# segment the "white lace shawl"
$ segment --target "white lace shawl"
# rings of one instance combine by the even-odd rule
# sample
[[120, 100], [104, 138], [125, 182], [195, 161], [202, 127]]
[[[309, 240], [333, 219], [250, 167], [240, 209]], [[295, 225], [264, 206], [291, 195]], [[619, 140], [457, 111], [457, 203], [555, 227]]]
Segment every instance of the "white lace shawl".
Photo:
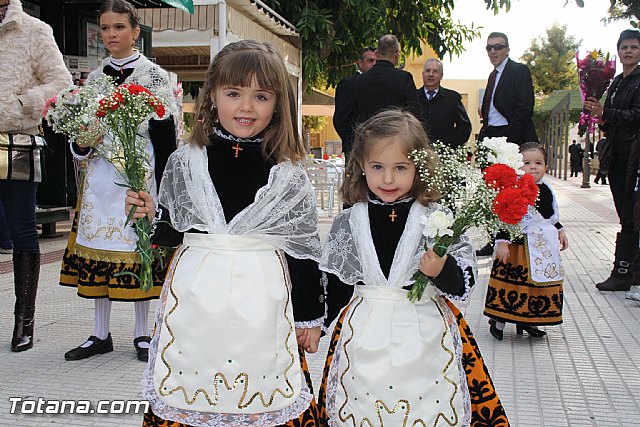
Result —
[[320, 251], [320, 241], [317, 225], [317, 213], [314, 191], [302, 166], [286, 162], [275, 165], [270, 172], [267, 184], [257, 191], [254, 201], [227, 224], [219, 197], [209, 174], [207, 152], [205, 148], [187, 144], [178, 148], [170, 157], [164, 172], [159, 195], [159, 203], [168, 210], [173, 228], [181, 232], [193, 229], [214, 234], [249, 235], [260, 237], [295, 258], [319, 260]]
[[[403, 234], [397, 246], [388, 279], [384, 275], [381, 269], [371, 234], [367, 203], [359, 203], [339, 214], [334, 221], [320, 260], [320, 269], [336, 275], [344, 284], [354, 285], [358, 282], [363, 282], [368, 285], [380, 286], [403, 287], [413, 283], [412, 276], [417, 271], [420, 258], [425, 251], [424, 246], [433, 247], [436, 240], [423, 236], [420, 218], [437, 210], [449, 211], [448, 209], [436, 203], [431, 203], [427, 206], [414, 202], [410, 210]], [[477, 266], [473, 248], [467, 236], [464, 235], [450, 246], [448, 254], [454, 257], [458, 265], [462, 269], [465, 279], [465, 293], [461, 296], [443, 294], [453, 300], [465, 300], [469, 294], [471, 284], [467, 268], [471, 267], [475, 284], [477, 276]]]
[[[166, 112], [165, 118], [172, 114], [175, 123], [178, 119], [178, 108], [169, 77], [166, 71], [146, 58], [144, 55], [140, 54], [140, 58], [137, 62], [132, 74], [126, 78], [125, 83], [131, 83], [140, 85], [146, 88], [162, 102], [165, 108]], [[88, 81], [92, 80], [103, 74], [102, 69], [109, 64], [109, 58], [105, 58], [101, 67], [92, 71], [87, 78]], [[143, 135], [148, 135], [148, 121], [144, 121], [139, 128], [139, 133]], [[154, 113], [153, 118], [159, 119]]]

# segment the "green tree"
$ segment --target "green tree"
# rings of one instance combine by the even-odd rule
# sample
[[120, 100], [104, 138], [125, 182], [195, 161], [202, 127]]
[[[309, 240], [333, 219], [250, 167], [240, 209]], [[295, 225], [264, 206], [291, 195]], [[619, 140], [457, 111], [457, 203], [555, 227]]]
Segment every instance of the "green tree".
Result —
[[567, 34], [567, 25], [561, 25], [556, 22], [546, 30], [546, 38], [540, 37], [533, 39], [531, 45], [522, 55], [521, 60], [530, 68], [536, 94], [541, 95], [548, 95], [554, 90], [574, 89], [578, 88], [577, 74], [575, 60], [575, 53], [579, 48], [581, 41], [577, 41], [575, 37]]
[[[453, 20], [451, 13], [454, 8], [454, 0], [307, 0], [303, 1], [283, 0], [265, 0], [266, 4], [296, 26], [302, 40], [303, 56], [303, 84], [318, 87], [320, 82], [334, 87], [341, 78], [354, 73], [357, 52], [364, 46], [376, 44], [379, 37], [385, 34], [395, 34], [401, 42], [404, 54], [422, 54], [420, 42], [424, 42], [431, 46], [441, 59], [446, 53], [451, 56], [458, 55], [463, 51], [462, 43], [480, 36], [479, 31], [473, 24], [467, 26]], [[496, 13], [502, 8], [508, 10], [511, 0], [483, 0], [489, 9]]]
[[631, 26], [638, 28], [638, 20], [640, 20], [640, 1], [636, 0], [610, 0], [609, 17], [604, 19], [607, 22], [625, 20], [629, 20]]

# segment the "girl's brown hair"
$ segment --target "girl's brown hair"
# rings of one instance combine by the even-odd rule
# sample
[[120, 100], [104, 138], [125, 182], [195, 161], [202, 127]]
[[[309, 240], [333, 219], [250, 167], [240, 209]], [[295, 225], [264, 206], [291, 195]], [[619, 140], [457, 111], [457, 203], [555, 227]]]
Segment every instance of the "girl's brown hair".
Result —
[[520, 153], [522, 153], [526, 151], [539, 151], [542, 153], [545, 164], [547, 166], [548, 162], [546, 150], [542, 144], [535, 142], [526, 142], [521, 145], [519, 149]]
[[[373, 148], [382, 143], [398, 142], [402, 144], [407, 154], [414, 150], [426, 150], [434, 154], [430, 146], [428, 137], [420, 121], [411, 113], [397, 109], [390, 109], [378, 113], [358, 126], [355, 132], [354, 143], [346, 172], [345, 180], [341, 189], [341, 195], [345, 203], [352, 204], [369, 201], [370, 193], [363, 170], [363, 166]], [[426, 183], [420, 180], [420, 175], [416, 169], [413, 185], [409, 195], [419, 202], [425, 205], [440, 198], [438, 193], [429, 189]], [[435, 155], [429, 157], [428, 163], [422, 166], [427, 170], [432, 170], [436, 165]]]
[[139, 18], [134, 7], [130, 3], [125, 0], [105, 0], [100, 9], [98, 15], [98, 22], [100, 22], [100, 18], [104, 13], [108, 12], [112, 12], [126, 15], [132, 28], [136, 29], [139, 25]]
[[297, 101], [284, 62], [272, 45], [249, 40], [243, 40], [225, 46], [215, 57], [208, 70], [206, 80], [197, 100], [195, 113], [198, 120], [193, 127], [189, 142], [201, 147], [210, 144], [209, 136], [217, 120], [217, 112], [211, 99], [211, 93], [224, 86], [250, 87], [254, 78], [260, 88], [273, 91], [276, 97], [276, 104], [272, 120], [264, 131], [262, 150], [266, 158], [278, 162], [286, 161], [299, 162], [306, 158], [306, 151], [299, 137], [297, 121]]

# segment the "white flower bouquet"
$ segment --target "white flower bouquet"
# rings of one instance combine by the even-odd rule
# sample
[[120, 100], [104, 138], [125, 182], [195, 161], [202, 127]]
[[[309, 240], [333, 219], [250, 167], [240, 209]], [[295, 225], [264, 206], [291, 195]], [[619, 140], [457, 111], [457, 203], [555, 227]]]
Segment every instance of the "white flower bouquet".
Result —
[[[437, 140], [432, 146], [438, 159], [437, 166], [430, 171], [425, 167], [432, 153], [423, 150], [413, 151], [409, 156], [416, 164], [421, 180], [427, 183], [429, 187], [443, 195], [441, 202], [451, 212], [437, 211], [421, 219], [424, 237], [436, 240], [433, 249], [439, 256], [445, 256], [450, 245], [461, 237], [470, 227], [476, 226], [484, 229], [492, 235], [500, 229], [506, 230], [513, 238], [523, 233], [519, 225], [530, 206], [534, 205], [538, 195], [538, 188], [531, 175], [518, 176], [517, 171], [523, 163], [517, 144], [508, 143], [505, 138], [491, 138], [483, 140], [480, 144], [487, 167], [482, 171], [474, 167], [467, 158], [465, 148], [453, 149]], [[430, 279], [418, 270], [413, 277], [414, 284], [408, 295], [409, 299], [414, 302], [420, 300]]]

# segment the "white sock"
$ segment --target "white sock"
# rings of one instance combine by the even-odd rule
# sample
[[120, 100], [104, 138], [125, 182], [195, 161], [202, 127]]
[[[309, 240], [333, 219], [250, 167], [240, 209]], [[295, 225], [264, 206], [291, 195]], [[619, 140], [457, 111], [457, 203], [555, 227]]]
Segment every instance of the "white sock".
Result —
[[[134, 301], [135, 315], [134, 338], [136, 338], [149, 335], [148, 328], [148, 315], [150, 307], [150, 300], [143, 301]], [[149, 343], [145, 342], [139, 342], [138, 345], [141, 348], [149, 348]]]
[[504, 322], [496, 321], [495, 324], [497, 330], [503, 331], [505, 327], [505, 323]]
[[[97, 338], [103, 340], [107, 338], [109, 333], [111, 302], [108, 298], [99, 298], [94, 300], [95, 321], [94, 334]], [[93, 344], [93, 341], [88, 341], [81, 345], [81, 347], [86, 348]]]

